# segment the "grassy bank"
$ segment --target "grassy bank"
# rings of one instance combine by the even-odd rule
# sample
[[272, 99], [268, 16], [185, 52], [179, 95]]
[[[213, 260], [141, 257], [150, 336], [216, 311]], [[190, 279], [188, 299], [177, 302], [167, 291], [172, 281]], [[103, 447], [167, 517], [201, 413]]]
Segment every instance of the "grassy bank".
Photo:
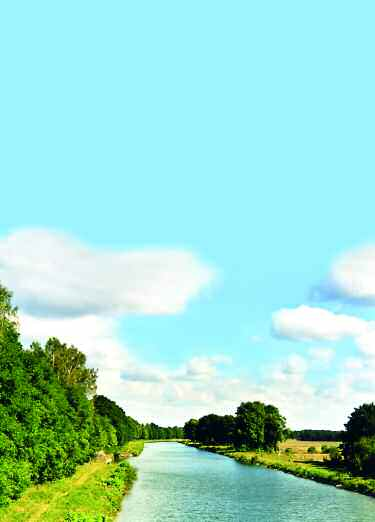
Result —
[[[107, 464], [103, 462], [93, 462], [82, 465], [72, 477], [66, 478], [53, 482], [30, 487], [19, 500], [12, 503], [6, 508], [0, 509], [0, 522], [103, 522], [109, 522], [114, 520], [120, 508], [124, 495], [128, 492], [136, 478], [136, 470], [124, 459], [118, 464]], [[143, 441], [131, 441], [123, 449], [122, 453], [137, 456], [143, 451]]]
[[120, 453], [120, 454], [125, 456], [126, 457], [131, 456], [135, 457], [139, 456], [142, 452], [144, 448], [144, 441], [142, 440], [135, 440], [133, 441], [129, 441]]
[[[252, 465], [260, 465], [292, 474], [299, 477], [316, 481], [375, 497], [375, 479], [357, 476], [353, 475], [343, 468], [336, 468], [331, 466], [327, 457], [319, 452], [320, 447], [325, 444], [331, 446], [336, 443], [292, 441], [287, 441], [281, 445], [279, 452], [272, 453], [245, 451], [236, 451], [231, 446], [225, 445], [210, 446], [193, 444], [194, 446], [204, 450], [215, 452], [235, 459], [243, 464]], [[315, 446], [318, 451], [315, 453], [308, 453], [308, 447]]]

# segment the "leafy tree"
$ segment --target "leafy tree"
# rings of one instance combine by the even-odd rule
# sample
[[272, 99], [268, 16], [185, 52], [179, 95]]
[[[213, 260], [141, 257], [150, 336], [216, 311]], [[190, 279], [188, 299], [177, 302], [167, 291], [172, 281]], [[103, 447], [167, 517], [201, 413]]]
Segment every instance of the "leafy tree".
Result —
[[346, 464], [356, 472], [372, 473], [375, 477], [375, 403], [370, 403], [362, 405], [354, 410], [350, 416], [348, 421], [345, 426], [346, 430], [344, 434], [343, 453]]
[[237, 447], [244, 446], [250, 449], [256, 449], [263, 448], [265, 441], [264, 430], [266, 415], [265, 405], [260, 402], [256, 401], [254, 402], [242, 402], [237, 409], [236, 416], [236, 425], [234, 439], [235, 444]]
[[6, 328], [11, 328], [16, 329], [17, 325], [17, 308], [13, 306], [11, 301], [12, 297], [12, 293], [10, 291], [0, 284], [0, 335]]
[[66, 386], [79, 386], [83, 388], [88, 395], [96, 393], [96, 387], [97, 371], [86, 367], [86, 356], [73, 346], [68, 346], [57, 339], [53, 337], [48, 340], [45, 347], [45, 351], [51, 365], [57, 373], [59, 381]]
[[287, 433], [286, 423], [286, 419], [281, 415], [277, 407], [270, 405], [266, 405], [265, 408], [264, 431], [264, 448], [271, 450], [276, 450], [278, 443], [282, 441]]

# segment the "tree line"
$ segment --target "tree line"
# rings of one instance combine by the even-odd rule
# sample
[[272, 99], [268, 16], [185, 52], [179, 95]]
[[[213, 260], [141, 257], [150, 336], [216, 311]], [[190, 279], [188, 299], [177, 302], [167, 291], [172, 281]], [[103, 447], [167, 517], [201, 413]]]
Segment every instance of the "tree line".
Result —
[[204, 444], [230, 444], [239, 450], [254, 450], [275, 451], [282, 440], [294, 437], [300, 440], [315, 441], [341, 441], [340, 447], [330, 447], [331, 465], [358, 475], [375, 477], [375, 403], [363, 404], [354, 410], [345, 425], [345, 431], [319, 430], [303, 430], [295, 432], [291, 431], [287, 428], [285, 419], [276, 407], [256, 401], [254, 402], [244, 402], [237, 408], [236, 415], [226, 415], [222, 416], [213, 414], [206, 415], [198, 419], [190, 419], [184, 426], [184, 436], [192, 441]]
[[305, 430], [293, 431], [292, 434], [292, 438], [303, 441], [314, 441], [337, 442], [343, 440], [343, 432], [341, 431], [328, 430], [316, 429], [303, 429]]
[[286, 426], [286, 420], [280, 413], [277, 407], [271, 405], [267, 405], [258, 401], [252, 402], [242, 402], [237, 409], [235, 416], [229, 415], [220, 416], [220, 415], [211, 414], [204, 416], [199, 419], [190, 419], [184, 426], [184, 436], [190, 440], [206, 444], [212, 444], [227, 443], [232, 444], [239, 449], [249, 449], [253, 450], [262, 449], [267, 451], [276, 450], [278, 443], [288, 436], [290, 432]]
[[183, 430], [177, 427], [163, 428], [155, 424], [142, 424], [126, 414], [122, 408], [108, 398], [96, 394], [97, 371], [86, 367], [86, 356], [75, 347], [62, 343], [56, 338], [50, 338], [44, 346], [35, 342], [26, 350], [21, 344], [18, 328], [17, 311], [12, 305], [10, 292], [0, 285], [0, 506], [6, 505], [10, 499], [16, 499], [29, 484], [54, 480], [73, 474], [77, 466], [91, 460], [99, 450], [120, 447], [130, 439], [180, 438]]

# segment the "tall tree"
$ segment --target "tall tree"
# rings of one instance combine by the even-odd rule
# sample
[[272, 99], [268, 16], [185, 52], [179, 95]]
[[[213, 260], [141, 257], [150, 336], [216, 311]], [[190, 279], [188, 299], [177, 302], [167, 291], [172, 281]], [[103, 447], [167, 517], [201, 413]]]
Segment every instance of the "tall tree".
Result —
[[375, 476], [375, 403], [368, 403], [360, 406], [353, 411], [348, 420], [345, 426], [346, 429], [343, 435], [343, 453], [346, 464], [355, 471], [369, 473]]
[[256, 401], [254, 402], [242, 402], [237, 409], [236, 416], [236, 426], [234, 439], [236, 446], [245, 446], [250, 449], [256, 449], [264, 447], [264, 429], [266, 413], [264, 404], [260, 402]]
[[97, 370], [86, 368], [86, 356], [74, 346], [68, 346], [54, 337], [48, 340], [45, 347], [45, 352], [61, 383], [66, 386], [79, 386], [84, 390], [87, 395], [94, 395], [96, 391]]
[[266, 405], [265, 408], [264, 435], [264, 445], [265, 449], [276, 450], [278, 443], [282, 441], [286, 433], [286, 420], [280, 413], [277, 407], [270, 405]]

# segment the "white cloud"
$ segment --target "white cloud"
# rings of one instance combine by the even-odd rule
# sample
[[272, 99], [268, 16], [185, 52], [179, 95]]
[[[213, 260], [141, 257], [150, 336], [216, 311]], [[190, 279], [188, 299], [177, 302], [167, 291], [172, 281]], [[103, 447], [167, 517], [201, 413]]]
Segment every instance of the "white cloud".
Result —
[[358, 347], [360, 352], [366, 357], [375, 358], [375, 330], [371, 330], [366, 332], [361, 335], [356, 339], [356, 343]]
[[135, 357], [136, 350], [123, 345], [119, 333], [118, 315], [135, 312], [146, 314], [177, 313], [212, 280], [213, 272], [189, 252], [169, 250], [128, 252], [108, 252], [90, 249], [67, 237], [49, 232], [28, 230], [15, 233], [0, 241], [0, 280], [15, 291], [16, 302], [21, 305], [20, 324], [23, 339], [29, 342], [35, 339], [43, 341], [52, 335], [81, 349], [87, 356], [89, 366], [99, 368], [98, 391], [116, 401], [131, 415], [141, 421], [152, 421], [162, 424], [183, 424], [189, 417], [198, 417], [208, 413], [234, 413], [241, 401], [258, 400], [278, 406], [292, 428], [326, 427], [340, 428], [353, 408], [362, 402], [373, 399], [375, 368], [372, 346], [374, 324], [351, 316], [335, 314], [322, 309], [303, 306], [292, 310], [282, 309], [273, 316], [273, 328], [277, 335], [295, 340], [336, 340], [349, 336], [355, 338], [362, 355], [362, 365], [348, 363], [341, 374], [330, 382], [309, 383], [309, 372], [315, 361], [328, 361], [331, 355], [328, 348], [311, 348], [308, 359], [292, 353], [273, 370], [269, 369], [267, 377], [263, 382], [253, 382], [249, 378], [223, 375], [221, 365], [232, 362], [225, 355], [192, 357], [176, 369], [146, 364]]
[[368, 322], [352, 316], [341, 314], [335, 314], [327, 310], [320, 308], [303, 305], [296, 308], [290, 309], [282, 309], [273, 314], [272, 321], [273, 332], [279, 337], [285, 338], [298, 341], [336, 341], [346, 337], [356, 337], [364, 333], [370, 328], [371, 324]]
[[363, 360], [357, 357], [348, 357], [344, 362], [344, 368], [348, 370], [355, 370], [362, 369], [363, 367]]
[[211, 357], [201, 356], [194, 357], [189, 360], [186, 365], [182, 372], [178, 376], [183, 379], [189, 378], [196, 379], [205, 379], [213, 377], [217, 375], [217, 364], [230, 364], [231, 360], [229, 357], [220, 355]]
[[313, 294], [319, 299], [339, 299], [371, 305], [375, 305], [375, 245], [368, 245], [345, 253], [338, 258], [333, 264], [326, 280], [314, 290]]
[[290, 354], [284, 362], [278, 363], [271, 374], [272, 378], [275, 382], [284, 382], [289, 384], [298, 382], [302, 382], [306, 373], [308, 369], [308, 364], [305, 358], [297, 354]]
[[334, 265], [331, 271], [330, 278], [331, 283], [338, 293], [350, 298], [368, 301], [375, 301], [375, 245], [370, 245], [347, 253], [340, 257]]
[[183, 311], [188, 302], [213, 281], [214, 271], [189, 251], [169, 249], [149, 249], [134, 251], [113, 251], [94, 249], [84, 245], [68, 236], [42, 229], [25, 229], [16, 232], [0, 240], [0, 281], [14, 292], [15, 300], [24, 311], [33, 315], [61, 317], [90, 315], [153, 314], [175, 314]]
[[312, 360], [317, 363], [320, 367], [325, 368], [329, 367], [330, 364], [333, 358], [334, 358], [335, 352], [332, 348], [316, 347], [315, 348], [311, 348], [308, 352]]

